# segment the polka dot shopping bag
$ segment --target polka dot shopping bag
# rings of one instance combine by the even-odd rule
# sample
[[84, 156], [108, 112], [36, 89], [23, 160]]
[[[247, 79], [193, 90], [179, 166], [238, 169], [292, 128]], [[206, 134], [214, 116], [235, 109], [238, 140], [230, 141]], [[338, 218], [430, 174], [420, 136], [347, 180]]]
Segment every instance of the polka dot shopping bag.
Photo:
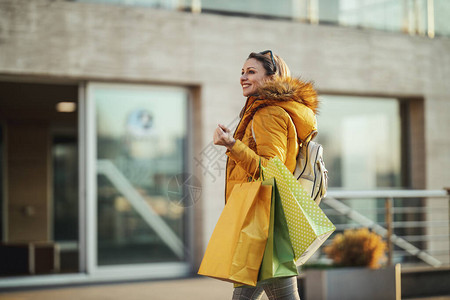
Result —
[[281, 197], [281, 201], [288, 227], [289, 234], [294, 252], [295, 260], [297, 265], [301, 265], [305, 263], [334, 231], [335, 227], [324, 213], [303, 188], [292, 174], [282, 162], [276, 157], [269, 161], [263, 172], [265, 179], [274, 178], [276, 179], [278, 190]]

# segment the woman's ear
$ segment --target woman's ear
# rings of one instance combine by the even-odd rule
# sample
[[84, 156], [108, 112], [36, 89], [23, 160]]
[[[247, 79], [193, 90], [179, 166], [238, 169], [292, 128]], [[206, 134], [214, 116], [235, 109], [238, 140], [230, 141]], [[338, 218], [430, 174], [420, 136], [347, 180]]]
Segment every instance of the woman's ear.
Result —
[[268, 81], [271, 81], [275, 79], [277, 75], [278, 74], [273, 74], [271, 75], [267, 75], [265, 79], [266, 83]]

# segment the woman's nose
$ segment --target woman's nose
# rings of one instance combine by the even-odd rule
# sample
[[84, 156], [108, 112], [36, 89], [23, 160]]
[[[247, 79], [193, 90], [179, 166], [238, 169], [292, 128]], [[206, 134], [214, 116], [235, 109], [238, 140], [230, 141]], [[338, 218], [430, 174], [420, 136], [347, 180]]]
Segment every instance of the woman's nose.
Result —
[[240, 78], [241, 82], [246, 80], [247, 78], [246, 74], [244, 74], [246, 73], [242, 74]]

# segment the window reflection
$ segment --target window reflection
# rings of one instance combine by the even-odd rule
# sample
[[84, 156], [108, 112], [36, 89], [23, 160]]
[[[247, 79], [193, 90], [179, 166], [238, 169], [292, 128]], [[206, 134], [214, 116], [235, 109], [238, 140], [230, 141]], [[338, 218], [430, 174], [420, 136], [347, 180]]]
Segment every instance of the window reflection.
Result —
[[79, 262], [78, 257], [79, 253], [78, 235], [78, 218], [79, 216], [78, 209], [78, 142], [76, 136], [58, 134], [53, 139], [52, 155], [54, 176], [53, 177], [53, 195], [54, 199], [53, 203], [54, 225], [54, 239], [58, 242], [60, 249], [60, 263], [62, 272], [77, 272]]
[[321, 111], [318, 117], [319, 133], [317, 140], [324, 145], [325, 153], [325, 161], [330, 172], [329, 186], [334, 188], [357, 189], [369, 189], [397, 187], [401, 187], [401, 151], [400, 128], [400, 109], [398, 99], [380, 98], [337, 96], [326, 95], [322, 97]]
[[450, 1], [446, 0], [433, 0], [434, 8], [433, 10], [434, 14], [434, 23], [436, 35], [446, 36], [450, 36]]
[[231, 12], [243, 14], [254, 15], [262, 15], [280, 17], [292, 17], [293, 15], [294, 2], [291, 0], [280, 0], [276, 1], [266, 0], [249, 0], [245, 1], [237, 0], [230, 0], [226, 1], [218, 0], [202, 0], [201, 3], [202, 11], [218, 11]]
[[77, 0], [75, 1], [82, 2], [93, 2], [111, 4], [120, 4], [141, 6], [145, 7], [160, 8], [167, 8], [176, 9], [177, 7], [177, 1], [157, 0]]

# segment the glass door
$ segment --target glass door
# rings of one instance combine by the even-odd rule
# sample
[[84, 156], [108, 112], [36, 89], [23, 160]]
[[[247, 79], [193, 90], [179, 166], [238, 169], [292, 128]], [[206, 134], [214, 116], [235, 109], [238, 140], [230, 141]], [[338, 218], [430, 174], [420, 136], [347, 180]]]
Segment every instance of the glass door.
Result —
[[16, 82], [0, 82], [1, 97], [0, 104], [0, 216], [0, 281], [0, 287], [5, 284], [3, 280], [20, 278], [36, 282], [36, 277], [49, 277], [80, 273], [79, 257], [82, 250], [80, 246], [79, 215], [78, 207], [80, 194], [78, 188], [79, 165], [78, 154], [79, 145], [78, 116], [78, 89], [77, 84]]
[[150, 269], [156, 264], [171, 264], [175, 273], [185, 272], [188, 265], [188, 253], [187, 240], [189, 224], [188, 215], [189, 208], [182, 204], [184, 189], [174, 196], [170, 187], [174, 179], [188, 173], [186, 159], [187, 155], [188, 121], [188, 90], [183, 88], [125, 84], [113, 84], [89, 83], [87, 89], [87, 123], [88, 137], [91, 144], [88, 148], [88, 178], [90, 226], [92, 230], [88, 230], [91, 259], [89, 263], [94, 270], [130, 268]]

